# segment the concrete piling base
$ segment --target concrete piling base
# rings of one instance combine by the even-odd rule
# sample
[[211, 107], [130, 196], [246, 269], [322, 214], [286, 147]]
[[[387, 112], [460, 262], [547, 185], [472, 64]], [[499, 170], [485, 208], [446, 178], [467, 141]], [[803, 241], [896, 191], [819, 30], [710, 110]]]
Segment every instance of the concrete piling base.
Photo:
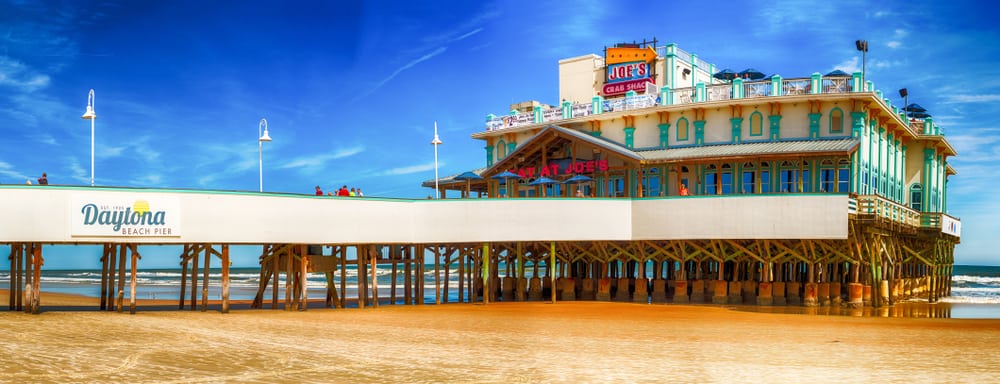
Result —
[[742, 294], [743, 298], [742, 302], [745, 304], [755, 304], [757, 296], [756, 289], [757, 291], [757, 282], [749, 280], [742, 282]]
[[652, 298], [652, 302], [657, 303], [666, 303], [666, 285], [667, 281], [663, 279], [654, 279], [652, 282], [653, 289]]
[[580, 291], [580, 300], [595, 300], [595, 284], [594, 279], [588, 278], [583, 278]]
[[502, 277], [501, 284], [501, 299], [504, 301], [513, 301], [516, 282], [515, 278], [510, 276]]
[[772, 288], [772, 284], [769, 282], [762, 282], [758, 284], [758, 294], [756, 300], [756, 304], [762, 306], [769, 306], [773, 304]]
[[843, 299], [841, 294], [842, 288], [840, 283], [830, 283], [830, 298], [831, 306], [837, 307], [841, 306]]
[[729, 282], [728, 291], [729, 291], [728, 300], [728, 304], [742, 304], [743, 300], [742, 291], [742, 283], [738, 281]]
[[862, 284], [858, 283], [848, 283], [848, 307], [854, 309], [861, 308], [865, 305], [863, 299], [863, 288]]
[[517, 278], [517, 287], [515, 293], [515, 297], [517, 301], [525, 301], [527, 298], [527, 290], [528, 282], [526, 278]]
[[642, 303], [648, 303], [649, 299], [648, 286], [648, 280], [644, 278], [635, 279], [634, 283], [633, 302]]
[[601, 301], [611, 301], [611, 294], [610, 296], [611, 288], [611, 278], [600, 278], [598, 281], [598, 287], [596, 295], [596, 300]]
[[561, 281], [560, 299], [564, 301], [576, 301], [575, 286], [575, 278], [562, 278]]
[[628, 278], [619, 278], [617, 282], [615, 300], [618, 301], [630, 301], [630, 282]]
[[872, 305], [872, 287], [869, 285], [863, 285], [862, 292], [863, 305], [867, 307], [871, 307]]
[[819, 305], [818, 298], [818, 285], [815, 283], [806, 283], [804, 293], [803, 305], [809, 307], [814, 307]]
[[714, 287], [712, 299], [712, 304], [726, 304], [728, 301], [727, 291], [728, 283], [723, 280], [713, 280], [712, 283]]
[[817, 291], [816, 298], [820, 306], [830, 306], [830, 284], [825, 282], [817, 284]]
[[532, 301], [538, 301], [542, 300], [543, 294], [543, 289], [541, 279], [537, 277], [532, 277], [529, 281], [528, 299]]
[[691, 282], [691, 289], [690, 302], [695, 303], [705, 303], [705, 289], [706, 285], [704, 280], [695, 280]]
[[688, 290], [688, 282], [685, 280], [677, 280], [673, 282], [674, 287], [673, 302], [676, 303], [689, 303]]
[[801, 305], [802, 303], [800, 294], [800, 290], [801, 284], [797, 282], [787, 282], [786, 285], [786, 299], [787, 305]]
[[773, 305], [786, 305], [786, 301], [785, 294], [786, 287], [784, 282], [772, 282], [772, 289]]

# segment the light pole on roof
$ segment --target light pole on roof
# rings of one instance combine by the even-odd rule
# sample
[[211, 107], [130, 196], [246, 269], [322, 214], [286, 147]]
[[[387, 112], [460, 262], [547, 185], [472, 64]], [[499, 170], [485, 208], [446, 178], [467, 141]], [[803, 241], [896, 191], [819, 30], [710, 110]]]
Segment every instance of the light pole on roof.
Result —
[[434, 166], [435, 172], [434, 176], [435, 184], [435, 188], [437, 199], [441, 197], [438, 182], [439, 184], [438, 167], [438, 146], [443, 144], [438, 135], [437, 128], [437, 124], [435, 120], [434, 125], [434, 135], [433, 139], [430, 144], [434, 146]]
[[84, 119], [89, 119], [91, 122], [91, 172], [90, 185], [95, 186], [94, 167], [94, 143], [95, 123], [96, 115], [94, 109], [95, 94], [93, 89], [90, 89], [88, 96], [88, 104], [85, 112], [81, 117]]
[[863, 56], [862, 67], [862, 90], [866, 90], [867, 85], [866, 84], [866, 54], [868, 50], [868, 40], [856, 40], [856, 49], [862, 52]]
[[259, 129], [258, 133], [259, 137], [258, 141], [259, 147], [259, 191], [262, 192], [263, 191], [262, 182], [263, 178], [262, 173], [262, 143], [272, 141], [272, 140], [268, 133], [268, 127], [266, 119], [262, 118], [259, 123]]

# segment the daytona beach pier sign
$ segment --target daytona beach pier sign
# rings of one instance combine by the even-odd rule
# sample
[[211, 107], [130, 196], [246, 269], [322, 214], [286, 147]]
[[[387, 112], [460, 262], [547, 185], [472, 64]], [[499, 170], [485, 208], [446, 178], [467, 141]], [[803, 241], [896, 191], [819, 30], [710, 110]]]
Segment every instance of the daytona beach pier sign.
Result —
[[70, 209], [72, 227], [71, 236], [78, 237], [181, 237], [181, 213], [180, 204], [177, 198], [144, 196], [140, 198], [112, 198], [89, 195], [73, 195]]

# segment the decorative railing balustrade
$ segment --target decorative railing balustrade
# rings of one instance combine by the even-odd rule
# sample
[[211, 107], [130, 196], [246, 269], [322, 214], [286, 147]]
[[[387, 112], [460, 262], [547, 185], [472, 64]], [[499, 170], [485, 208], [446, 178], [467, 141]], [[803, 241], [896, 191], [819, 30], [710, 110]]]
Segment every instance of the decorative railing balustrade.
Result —
[[876, 195], [861, 195], [856, 197], [856, 214], [860, 216], [865, 216], [878, 218], [913, 227], [921, 227], [921, 213], [905, 206]]
[[597, 95], [588, 103], [575, 103], [565, 102], [560, 106], [549, 108], [538, 106], [533, 111], [517, 113], [512, 111], [509, 115], [488, 115], [486, 123], [486, 130], [491, 131], [533, 124], [547, 123], [590, 115], [650, 108], [661, 106], [751, 98], [793, 95], [841, 93], [848, 93], [861, 88], [860, 74], [850, 77], [838, 77], [824, 78], [817, 73], [808, 78], [783, 79], [779, 76], [757, 81], [747, 81], [736, 79], [729, 83], [719, 84], [708, 84], [700, 83], [693, 87], [670, 89], [660, 89], [657, 94], [638, 94], [632, 91], [622, 97], [606, 98]]

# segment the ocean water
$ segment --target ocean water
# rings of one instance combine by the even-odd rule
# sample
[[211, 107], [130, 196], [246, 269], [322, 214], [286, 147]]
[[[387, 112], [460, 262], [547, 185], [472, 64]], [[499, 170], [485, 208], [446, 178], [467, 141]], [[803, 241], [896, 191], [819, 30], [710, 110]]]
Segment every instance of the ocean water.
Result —
[[[974, 318], [1000, 318], [1000, 266], [977, 266], [955, 265], [952, 280], [952, 295], [941, 299], [939, 303], [929, 304], [918, 299], [896, 305], [920, 307], [925, 310], [915, 310], [913, 316], [930, 311], [929, 317]], [[101, 293], [100, 270], [42, 270], [42, 292], [57, 292], [99, 297]], [[140, 270], [137, 274], [137, 299], [177, 300], [180, 293], [181, 270], [177, 269]], [[252, 300], [256, 294], [260, 281], [259, 267], [247, 268], [232, 268], [230, 272], [230, 299], [235, 300]], [[307, 280], [308, 296], [314, 299], [325, 297], [326, 278], [323, 273], [310, 273]], [[392, 276], [391, 268], [382, 266], [376, 270], [380, 299], [386, 299], [390, 295]], [[434, 264], [426, 264], [423, 279], [425, 290], [425, 302], [433, 304], [435, 297]], [[221, 271], [215, 267], [209, 270], [209, 299], [221, 298]], [[349, 265], [345, 273], [347, 298], [357, 297], [357, 269]], [[457, 269], [453, 266], [449, 279], [449, 290], [446, 296], [448, 302], [456, 302], [458, 297], [458, 282]], [[404, 281], [402, 268], [397, 269], [397, 300], [401, 302]], [[0, 271], [0, 288], [9, 288], [9, 271]], [[284, 300], [284, 275], [279, 280], [279, 299]], [[266, 304], [273, 292], [269, 289], [263, 294]], [[131, 277], [126, 271], [125, 288], [127, 293]], [[334, 281], [339, 290], [341, 276], [336, 272]], [[198, 278], [200, 291], [204, 270], [199, 270]], [[190, 287], [186, 295], [190, 298]], [[440, 277], [444, 279], [443, 268]], [[501, 265], [500, 270], [504, 271], [505, 267]], [[188, 285], [192, 276], [188, 276]]]

